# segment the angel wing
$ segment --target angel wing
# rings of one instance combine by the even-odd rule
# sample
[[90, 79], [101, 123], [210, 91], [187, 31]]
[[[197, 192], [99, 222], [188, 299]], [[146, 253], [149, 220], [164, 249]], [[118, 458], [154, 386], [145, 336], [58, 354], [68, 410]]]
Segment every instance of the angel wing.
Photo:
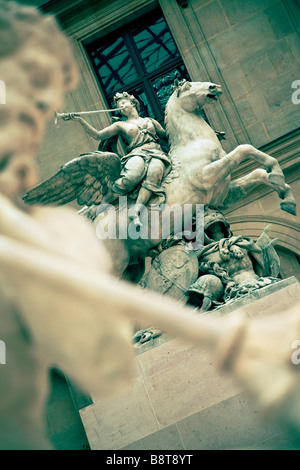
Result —
[[278, 255], [274, 247], [279, 239], [269, 239], [268, 233], [271, 229], [271, 224], [265, 228], [263, 232], [258, 239], [255, 244], [261, 248], [263, 256], [263, 262], [265, 271], [263, 275], [265, 276], [269, 276], [277, 278], [280, 272], [280, 260]]
[[32, 205], [63, 205], [76, 200], [79, 205], [83, 205], [90, 206], [100, 204], [103, 198], [107, 192], [109, 183], [114, 181], [120, 176], [121, 168], [120, 158], [116, 153], [96, 151], [91, 153], [81, 155], [65, 164], [52, 176], [27, 192], [23, 198], [26, 203]]

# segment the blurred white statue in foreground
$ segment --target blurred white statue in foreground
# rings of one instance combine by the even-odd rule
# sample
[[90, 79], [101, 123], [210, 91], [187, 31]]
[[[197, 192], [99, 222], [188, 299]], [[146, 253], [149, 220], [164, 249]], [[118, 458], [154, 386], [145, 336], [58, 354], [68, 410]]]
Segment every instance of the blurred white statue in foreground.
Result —
[[44, 405], [47, 398], [49, 365], [57, 364], [88, 389], [98, 392], [107, 391], [132, 378], [134, 365], [131, 343], [130, 323], [127, 319], [109, 315], [101, 316], [101, 310], [111, 311], [111, 298], [92, 299], [87, 292], [82, 298], [82, 288], [69, 278], [67, 271], [73, 275], [84, 272], [87, 278], [110, 271], [110, 261], [90, 228], [71, 210], [35, 208], [29, 210], [23, 206], [21, 195], [38, 181], [35, 158], [43, 136], [44, 127], [56, 108], [60, 106], [65, 91], [76, 84], [77, 74], [68, 42], [59, 31], [53, 18], [41, 16], [35, 9], [1, 1], [0, 6], [0, 76], [5, 81], [7, 90], [7, 104], [0, 107], [0, 306], [0, 337], [6, 347], [6, 364], [0, 368], [0, 448], [43, 448], [50, 445], [44, 439]]

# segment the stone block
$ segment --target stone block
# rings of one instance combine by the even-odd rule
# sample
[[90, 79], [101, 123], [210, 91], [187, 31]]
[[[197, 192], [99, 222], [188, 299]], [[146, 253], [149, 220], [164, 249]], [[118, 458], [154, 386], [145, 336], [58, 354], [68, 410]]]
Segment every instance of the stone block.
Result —
[[[258, 122], [250, 126], [247, 126], [247, 132], [249, 136], [250, 142], [254, 147], [258, 148], [268, 143], [269, 143], [270, 139], [264, 128], [263, 124], [261, 122], [257, 121]], [[254, 112], [255, 114], [255, 110], [253, 110]]]
[[[159, 355], [153, 347], [149, 350], [139, 355], [137, 359], [140, 367], [142, 376], [145, 379], [159, 373], [164, 373], [168, 369], [178, 365], [182, 361], [188, 361], [193, 356], [199, 352], [195, 349], [193, 345], [185, 344], [187, 343], [177, 339], [176, 341], [170, 341], [161, 345]], [[147, 342], [143, 347], [143, 351], [147, 344]]]
[[[153, 348], [144, 352], [142, 347], [137, 359], [139, 365], [137, 379], [129, 388], [117, 396], [100, 400], [80, 411], [82, 419], [91, 449], [124, 449], [128, 450], [157, 449], [219, 449], [256, 448], [266, 442], [271, 446], [271, 439], [278, 437], [280, 441], [283, 430], [271, 423], [263, 422], [256, 405], [249, 398], [241, 386], [236, 384], [233, 379], [217, 369], [212, 354], [204, 348], [192, 346], [177, 338], [172, 338], [165, 342], [153, 341]], [[271, 315], [277, 312], [284, 311], [300, 300], [300, 288], [295, 279], [291, 278], [257, 291], [248, 302], [244, 300], [233, 303], [222, 311], [227, 315], [240, 313], [249, 317]], [[219, 315], [222, 309], [211, 315]]]
[[274, 0], [257, 0], [245, 1], [241, 2], [240, 0], [219, 0], [229, 21], [231, 25], [242, 22], [250, 16], [274, 3]]
[[296, 66], [299, 67], [300, 61], [300, 38], [298, 33], [296, 32], [292, 33], [285, 37], [285, 40], [288, 44], [293, 56], [297, 62]]
[[278, 435], [270, 437], [267, 439], [260, 442], [253, 446], [248, 447], [247, 450], [256, 450], [260, 451], [277, 450], [299, 450], [299, 441], [297, 441], [297, 434], [291, 435], [291, 433], [283, 432], [285, 433], [279, 433]]
[[279, 39], [295, 31], [294, 25], [293, 25], [289, 15], [282, 1], [279, 1], [265, 10], [265, 14], [274, 32], [276, 38]]
[[[264, 120], [266, 118], [271, 116], [271, 111], [266, 101], [265, 97], [260, 88], [256, 88], [256, 89], [247, 94], [247, 99], [251, 106], [253, 112], [257, 120], [257, 124], [261, 125], [260, 122]], [[268, 143], [268, 141], [267, 141], [263, 143]], [[262, 145], [264, 144], [259, 144]]]
[[282, 39], [275, 44], [266, 51], [272, 63], [274, 69], [278, 75], [284, 74], [288, 71], [293, 70], [297, 73], [299, 66], [296, 60], [286, 39]]
[[[296, 90], [292, 88], [292, 84], [295, 79], [296, 75], [293, 70], [288, 70], [284, 75], [278, 76], [274, 79], [267, 82], [261, 88], [264, 98], [272, 113], [276, 112], [281, 108], [288, 106], [291, 110], [298, 107], [292, 103], [292, 93]], [[285, 115], [289, 113], [287, 109]], [[284, 119], [284, 116], [281, 117]], [[299, 127], [299, 120], [298, 125]]]
[[142, 380], [137, 379], [134, 383], [120, 394], [100, 400], [87, 407], [80, 410], [81, 418], [86, 431], [91, 448], [95, 450], [114, 449], [119, 449], [159, 430], [159, 427], [144, 386]]
[[271, 140], [274, 140], [299, 127], [300, 117], [300, 105], [296, 105], [291, 103], [281, 110], [280, 108], [269, 117], [264, 120], [264, 123]]
[[276, 40], [274, 33], [268, 21], [262, 12], [231, 28], [228, 29], [217, 36], [209, 40], [210, 47], [215, 58], [216, 62], [221, 70], [234, 64], [239, 62], [245, 58], [250, 57], [258, 51], [271, 46]]
[[235, 100], [235, 105], [240, 117], [242, 120], [246, 128], [257, 123], [257, 119], [254, 113], [251, 105], [248, 99], [248, 95], [240, 97], [240, 98]]
[[243, 450], [250, 446], [258, 446], [260, 442], [276, 435], [281, 431], [275, 426], [264, 422], [260, 416], [258, 410], [246, 393], [242, 393], [216, 404], [177, 423], [178, 429], [185, 448], [193, 450]]
[[212, 0], [189, 0], [189, 6], [195, 10], [205, 5], [211, 1]]
[[[192, 415], [200, 409], [206, 408], [218, 402], [223, 398], [227, 398], [239, 392], [241, 388], [232, 384], [231, 380], [225, 373], [219, 372], [209, 353], [201, 350], [196, 354], [185, 360], [181, 361], [176, 365], [145, 379], [145, 387], [149, 396], [159, 424], [160, 428], [173, 424], [187, 416]], [[160, 348], [156, 348], [157, 357], [163, 353]]]
[[183, 443], [176, 424], [162, 429], [152, 434], [129, 445], [124, 447], [122, 450], [178, 450], [182, 450], [186, 449]]
[[231, 82], [235, 82], [244, 78], [245, 78], [245, 74], [243, 69], [242, 68], [240, 63], [236, 63], [232, 65], [227, 67], [222, 70], [222, 75], [224, 80], [227, 84]]
[[234, 82], [228, 83], [228, 88], [232, 98], [234, 101], [246, 95], [252, 90], [248, 80], [246, 77], [243, 77]]
[[241, 66], [246, 76], [248, 81], [252, 88], [266, 84], [271, 80], [276, 78], [276, 73], [271, 61], [266, 51], [265, 50], [261, 50], [254, 53], [241, 61]]
[[225, 30], [229, 27], [229, 22], [228, 22], [224, 13], [217, 0], [215, 0], [195, 10], [195, 13], [200, 24], [206, 39], [208, 39], [216, 35]]

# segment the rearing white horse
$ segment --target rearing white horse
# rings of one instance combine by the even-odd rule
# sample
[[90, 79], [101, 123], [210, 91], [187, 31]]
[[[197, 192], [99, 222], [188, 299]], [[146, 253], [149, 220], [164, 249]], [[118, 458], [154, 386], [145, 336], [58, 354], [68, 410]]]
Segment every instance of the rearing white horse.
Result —
[[[178, 201], [179, 189], [181, 184], [180, 198], [191, 203], [195, 202], [212, 205], [216, 207], [226, 207], [243, 197], [259, 184], [265, 184], [271, 186], [275, 189], [282, 201], [280, 205], [283, 210], [295, 215], [296, 205], [290, 188], [285, 182], [283, 173], [276, 159], [250, 145], [240, 145], [227, 155], [223, 149], [220, 142], [212, 128], [206, 123], [199, 112], [205, 104], [214, 100], [222, 93], [220, 85], [206, 82], [193, 82], [183, 81], [177, 84], [177, 88], [171, 96], [167, 104], [165, 122], [169, 139], [171, 160], [180, 164], [180, 177], [166, 188], [168, 205], [173, 203], [173, 197]], [[264, 167], [253, 171], [244, 177], [231, 181], [231, 175], [238, 165], [246, 159], [252, 159]]]

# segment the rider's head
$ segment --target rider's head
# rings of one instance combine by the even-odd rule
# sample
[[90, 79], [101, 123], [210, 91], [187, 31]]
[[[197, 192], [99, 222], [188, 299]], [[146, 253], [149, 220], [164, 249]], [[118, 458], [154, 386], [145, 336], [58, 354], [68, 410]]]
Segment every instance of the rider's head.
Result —
[[116, 93], [116, 95], [114, 97], [114, 103], [116, 107], [120, 107], [122, 104], [122, 102], [130, 102], [132, 106], [134, 106], [137, 110], [138, 114], [140, 111], [140, 104], [138, 100], [132, 95], [128, 95], [130, 94], [126, 92], [121, 92], [123, 93]]

